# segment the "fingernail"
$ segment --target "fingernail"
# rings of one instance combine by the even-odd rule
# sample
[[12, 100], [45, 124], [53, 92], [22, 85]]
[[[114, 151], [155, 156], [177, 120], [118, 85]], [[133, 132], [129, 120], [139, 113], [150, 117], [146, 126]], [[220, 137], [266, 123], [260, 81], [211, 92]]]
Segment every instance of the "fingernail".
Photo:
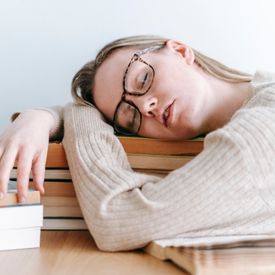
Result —
[[2, 192], [0, 192], [0, 199], [3, 199], [4, 197], [4, 193]]

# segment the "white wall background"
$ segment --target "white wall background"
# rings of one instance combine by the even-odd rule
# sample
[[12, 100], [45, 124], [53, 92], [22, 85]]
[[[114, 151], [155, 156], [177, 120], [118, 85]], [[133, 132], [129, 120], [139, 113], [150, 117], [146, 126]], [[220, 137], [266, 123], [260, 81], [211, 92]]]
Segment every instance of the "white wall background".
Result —
[[66, 103], [71, 100], [70, 93], [70, 82], [73, 75], [85, 62], [93, 58], [99, 48], [109, 41], [123, 36], [141, 34], [156, 34], [179, 39], [199, 50], [229, 65], [252, 73], [257, 69], [275, 71], [275, 0], [232, 0], [228, 1], [216, 0], [171, 0], [167, 1], [157, 0], [118, 0], [114, 1], [102, 0], [98, 1], [84, 0], [1, 0], [0, 7], [0, 133], [4, 130], [9, 122], [9, 117], [12, 112], [40, 106], [48, 106]]

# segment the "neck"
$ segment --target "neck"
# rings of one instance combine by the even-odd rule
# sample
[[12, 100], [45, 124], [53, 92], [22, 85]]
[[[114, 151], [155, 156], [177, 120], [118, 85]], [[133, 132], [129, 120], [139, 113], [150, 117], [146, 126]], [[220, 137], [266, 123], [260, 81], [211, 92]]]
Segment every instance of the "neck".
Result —
[[206, 110], [207, 113], [205, 121], [202, 124], [202, 132], [207, 133], [215, 130], [219, 128], [224, 126], [230, 120], [234, 113], [238, 110], [247, 102], [250, 97], [251, 93], [251, 89], [250, 82], [231, 83], [217, 78], [206, 73], [205, 74], [206, 81], [208, 84], [206, 89], [208, 90], [206, 94], [209, 101], [209, 103], [204, 106], [209, 106], [208, 110]]

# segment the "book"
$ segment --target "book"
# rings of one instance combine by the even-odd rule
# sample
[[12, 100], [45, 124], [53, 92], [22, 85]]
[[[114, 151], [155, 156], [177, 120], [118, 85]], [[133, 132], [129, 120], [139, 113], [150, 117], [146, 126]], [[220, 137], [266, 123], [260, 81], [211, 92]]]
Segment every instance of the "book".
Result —
[[[8, 189], [8, 192], [4, 198], [0, 200], [0, 207], [3, 206], [9, 206], [14, 205], [18, 203], [17, 190], [15, 189]], [[40, 201], [40, 195], [39, 191], [36, 191], [31, 189], [28, 193], [26, 198], [26, 202], [23, 204], [30, 204], [39, 203]]]
[[200, 153], [203, 149], [203, 145], [204, 137], [198, 137], [193, 139], [187, 140], [168, 140], [162, 139], [148, 138], [136, 136], [123, 136], [119, 135], [118, 138], [122, 145], [126, 153], [143, 154], [171, 155], [196, 155]]
[[40, 194], [38, 191], [30, 190], [28, 193], [27, 198], [25, 203], [18, 203], [16, 190], [12, 189], [9, 189], [6, 195], [0, 202], [1, 206], [0, 207], [0, 250], [7, 250], [29, 248], [36, 248], [40, 246], [40, 236], [41, 228], [43, 224], [43, 207], [40, 203]]
[[68, 165], [64, 148], [62, 143], [49, 143], [47, 157], [46, 162], [46, 166], [48, 169], [51, 168], [68, 168]]
[[0, 230], [5, 229], [20, 228], [33, 227], [37, 227], [42, 226], [43, 208], [44, 207], [40, 204], [13, 204], [15, 205], [5, 206], [7, 207], [1, 206], [0, 209]]
[[7, 230], [0, 230], [0, 251], [6, 250], [23, 249], [32, 248], [36, 248], [40, 247], [40, 241], [41, 227], [32, 227], [28, 228], [10, 228]]
[[[45, 192], [45, 196], [53, 196], [58, 197], [56, 196], [69, 197], [76, 197], [76, 195], [74, 187], [72, 181], [49, 181], [45, 180], [43, 184], [43, 185]], [[34, 189], [34, 185], [32, 181], [30, 181], [29, 184], [29, 188], [30, 188]]]
[[147, 170], [152, 170], [152, 171], [156, 170], [160, 170], [169, 172], [181, 167], [187, 163], [194, 158], [194, 156], [178, 155], [157, 155], [141, 154], [137, 154], [129, 153], [128, 155], [127, 153], [128, 160], [132, 168], [133, 169], [139, 171], [143, 169], [144, 171]]
[[42, 230], [88, 230], [87, 226], [83, 218], [44, 218]]
[[52, 217], [59, 218], [63, 218], [61, 217], [67, 218], [71, 217], [76, 218], [82, 218], [83, 216], [81, 209], [79, 206], [44, 206], [44, 218], [48, 218]]
[[52, 196], [45, 195], [41, 196], [41, 203], [45, 206], [79, 206], [79, 205], [78, 201], [76, 197], [56, 196]]
[[[65, 181], [71, 182], [72, 180], [71, 175], [69, 169], [64, 169], [62, 168], [58, 169], [47, 168], [46, 166], [45, 175], [45, 180], [50, 181], [54, 181], [67, 182]], [[12, 181], [16, 181], [17, 177], [17, 169], [15, 168], [14, 167], [11, 171], [10, 176], [10, 180]], [[32, 173], [31, 171], [29, 178], [31, 181], [33, 178]]]
[[148, 244], [144, 249], [148, 253], [161, 260], [170, 260], [183, 269], [191, 274], [202, 274], [206, 275], [219, 274], [275, 274], [275, 235], [234, 235], [232, 236], [218, 236], [210, 237], [184, 238], [165, 240], [157, 240]]

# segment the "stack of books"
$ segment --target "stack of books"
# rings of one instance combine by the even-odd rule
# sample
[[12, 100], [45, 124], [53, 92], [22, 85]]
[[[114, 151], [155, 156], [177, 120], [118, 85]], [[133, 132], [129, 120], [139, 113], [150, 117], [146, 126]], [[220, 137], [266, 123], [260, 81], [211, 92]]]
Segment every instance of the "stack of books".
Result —
[[35, 248], [40, 247], [40, 241], [41, 229], [43, 221], [43, 207], [40, 202], [40, 194], [38, 191], [30, 190], [27, 196], [25, 204], [19, 204], [17, 198], [17, 189], [12, 189], [9, 183], [9, 189], [7, 194], [4, 198], [0, 200], [0, 250], [8, 250], [28, 248]]
[[[62, 143], [49, 143], [46, 165], [45, 178], [44, 185], [45, 193], [41, 198], [41, 202], [44, 207], [44, 218], [42, 230], [87, 230], [86, 224], [83, 218], [81, 210], [77, 200], [70, 173], [64, 149]], [[130, 165], [135, 171], [154, 175], [163, 176], [172, 171], [184, 165], [202, 151], [203, 147], [203, 138], [198, 138], [190, 140], [176, 141], [155, 139], [151, 138], [118, 136], [119, 139], [127, 154]], [[16, 181], [16, 167], [11, 171], [10, 181]], [[30, 175], [30, 187], [33, 188], [32, 175]]]
[[47, 156], [44, 186], [45, 194], [42, 196], [41, 200], [44, 207], [44, 219], [43, 230], [88, 230], [85, 222], [77, 199], [67, 161], [64, 149], [62, 143], [50, 143]]
[[[43, 225], [42, 230], [88, 230], [85, 222], [78, 202], [76, 196], [65, 154], [63, 146], [61, 143], [49, 143], [45, 174], [44, 185], [45, 194], [41, 198], [41, 202], [44, 208], [43, 221]], [[14, 167], [11, 172], [10, 177], [10, 181], [16, 183], [17, 178], [16, 175], [16, 167]], [[32, 174], [30, 174], [29, 188], [34, 188]]]
[[202, 151], [203, 147], [203, 138], [201, 137], [189, 140], [174, 141], [149, 138], [137, 137], [133, 137], [119, 136], [119, 139], [127, 154], [129, 162], [132, 168], [136, 171], [150, 174], [154, 173], [161, 174], [167, 174], [172, 171], [176, 169], [181, 167], [191, 160]]

